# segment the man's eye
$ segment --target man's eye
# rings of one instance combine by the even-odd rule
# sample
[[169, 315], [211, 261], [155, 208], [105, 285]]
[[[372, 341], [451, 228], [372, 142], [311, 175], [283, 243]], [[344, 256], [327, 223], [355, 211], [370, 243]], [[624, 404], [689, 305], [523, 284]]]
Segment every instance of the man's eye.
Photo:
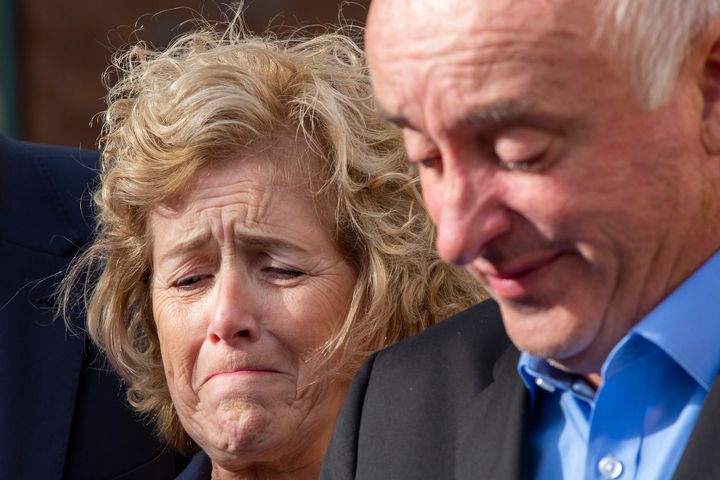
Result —
[[534, 171], [538, 169], [542, 166], [543, 160], [551, 148], [554, 138], [553, 136], [545, 132], [523, 128], [508, 131], [503, 133], [495, 140], [494, 149], [494, 153], [501, 167], [507, 170], [516, 171]]
[[505, 170], [514, 171], [519, 171], [526, 172], [533, 171], [538, 169], [544, 155], [542, 154], [535, 157], [530, 158], [522, 160], [508, 161], [503, 161], [501, 158], [501, 165]]
[[411, 160], [409, 164], [409, 168], [410, 174], [415, 175], [419, 174], [423, 170], [434, 170], [440, 167], [440, 156], [435, 156], [433, 157], [426, 157], [419, 160]]
[[422, 168], [429, 169], [431, 169], [436, 168], [439, 162], [439, 157], [429, 157], [420, 161], [419, 163]]

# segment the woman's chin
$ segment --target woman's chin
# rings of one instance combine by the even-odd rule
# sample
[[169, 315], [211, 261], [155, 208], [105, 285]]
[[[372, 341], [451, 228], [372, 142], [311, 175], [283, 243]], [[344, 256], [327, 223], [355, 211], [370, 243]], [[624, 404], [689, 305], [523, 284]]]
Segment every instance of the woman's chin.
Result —
[[229, 399], [220, 403], [215, 412], [214, 430], [214, 434], [205, 439], [209, 448], [219, 452], [224, 452], [230, 457], [236, 459], [240, 457], [252, 456], [271, 447], [274, 430], [277, 426], [273, 426], [273, 414], [259, 404], [238, 399]]
[[[227, 399], [213, 405], [212, 413], [201, 416], [202, 422], [197, 422], [193, 425], [200, 428], [195, 431], [188, 431], [201, 447], [211, 458], [214, 466], [233, 472], [238, 472], [251, 468], [258, 468], [274, 470], [293, 469], [300, 465], [306, 465], [321, 461], [324, 448], [318, 453], [318, 440], [322, 436], [313, 428], [307, 429], [307, 408], [301, 408], [297, 405], [290, 406], [277, 402], [266, 403], [235, 398]], [[308, 443], [298, 442], [297, 438], [309, 438]]]

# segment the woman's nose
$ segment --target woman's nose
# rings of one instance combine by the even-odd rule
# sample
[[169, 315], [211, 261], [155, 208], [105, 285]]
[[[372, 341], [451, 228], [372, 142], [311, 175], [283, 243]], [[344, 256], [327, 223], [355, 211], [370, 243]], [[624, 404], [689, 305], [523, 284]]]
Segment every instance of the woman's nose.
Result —
[[216, 290], [213, 303], [210, 307], [210, 321], [208, 327], [208, 337], [211, 343], [216, 344], [220, 342], [224, 342], [229, 344], [246, 341], [257, 341], [260, 337], [261, 328], [257, 317], [259, 313], [256, 309], [256, 301], [257, 296], [253, 294], [251, 283], [234, 272], [234, 274], [220, 274], [214, 287]]

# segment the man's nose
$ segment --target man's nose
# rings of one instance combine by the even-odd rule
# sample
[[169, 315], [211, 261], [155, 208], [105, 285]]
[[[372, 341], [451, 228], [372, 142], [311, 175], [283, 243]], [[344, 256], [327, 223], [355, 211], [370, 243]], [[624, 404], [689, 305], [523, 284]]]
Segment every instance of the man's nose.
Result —
[[246, 341], [257, 341], [260, 337], [261, 329], [258, 317], [260, 313], [258, 309], [257, 296], [253, 294], [250, 280], [243, 274], [234, 271], [219, 273], [215, 286], [214, 304], [210, 306], [210, 321], [208, 327], [208, 337], [211, 343], [216, 344], [222, 342], [230, 344]]
[[502, 188], [492, 171], [483, 171], [457, 167], [445, 169], [439, 186], [441, 191], [426, 200], [435, 204], [430, 207], [437, 230], [436, 247], [441, 258], [446, 262], [457, 265], [466, 265], [481, 255], [486, 246], [510, 230], [512, 226], [512, 219], [509, 211], [504, 204]]

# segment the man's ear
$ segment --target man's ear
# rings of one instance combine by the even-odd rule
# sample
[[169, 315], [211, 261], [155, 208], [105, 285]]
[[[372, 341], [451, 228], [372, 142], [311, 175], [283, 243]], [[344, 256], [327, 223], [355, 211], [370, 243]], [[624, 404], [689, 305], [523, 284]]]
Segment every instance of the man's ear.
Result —
[[720, 19], [716, 19], [706, 30], [701, 41], [701, 60], [703, 64], [700, 84], [702, 95], [703, 106], [702, 113], [702, 138], [705, 148], [708, 153], [716, 155], [720, 154]]

